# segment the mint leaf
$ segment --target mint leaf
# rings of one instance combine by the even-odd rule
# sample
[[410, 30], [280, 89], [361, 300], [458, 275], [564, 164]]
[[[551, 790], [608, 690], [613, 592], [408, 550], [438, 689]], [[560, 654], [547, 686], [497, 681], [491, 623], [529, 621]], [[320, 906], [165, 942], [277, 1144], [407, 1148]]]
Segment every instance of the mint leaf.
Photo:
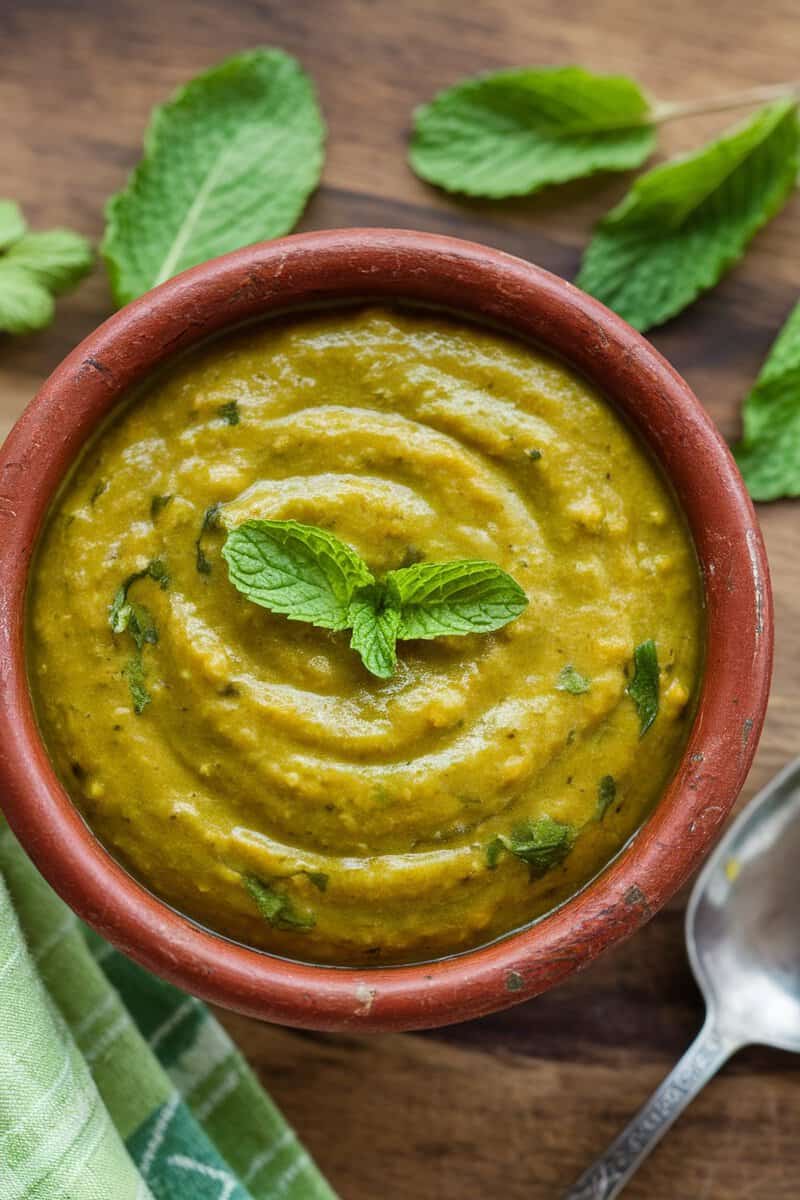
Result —
[[26, 223], [19, 207], [15, 202], [8, 200], [0, 200], [0, 250], [1, 252], [24, 235], [26, 228]]
[[743, 416], [743, 438], [733, 451], [749, 491], [756, 501], [767, 501], [800, 495], [800, 303], [790, 315], [773, 346], [754, 386], [744, 401]]
[[554, 820], [547, 815], [525, 822], [515, 827], [510, 836], [499, 835], [487, 846], [487, 865], [493, 870], [505, 850], [528, 864], [532, 878], [539, 878], [563, 860], [571, 849], [575, 834], [570, 826]]
[[191, 81], [154, 112], [145, 139], [144, 156], [125, 188], [107, 204], [107, 226], [102, 248], [115, 299], [120, 306], [189, 267], [253, 242], [282, 235], [293, 228], [318, 180], [322, 166], [324, 127], [311, 82], [293, 57], [277, 49], [260, 48], [233, 56]]
[[576, 668], [571, 664], [566, 664], [559, 673], [555, 686], [557, 690], [564, 691], [577, 695], [589, 692], [591, 685], [590, 680], [578, 672]]
[[605, 775], [600, 779], [598, 787], [598, 800], [597, 804], [598, 818], [601, 820], [607, 810], [616, 800], [617, 790], [616, 782], [613, 776], [609, 775]]
[[655, 720], [659, 710], [659, 669], [656, 645], [651, 638], [636, 647], [634, 653], [634, 676], [627, 688], [628, 693], [634, 701], [640, 721], [640, 737], [644, 736]]
[[244, 886], [255, 903], [262, 918], [277, 929], [302, 931], [312, 929], [316, 922], [311, 914], [298, 913], [288, 895], [275, 889], [272, 884], [249, 874], [243, 877]]
[[403, 639], [429, 639], [444, 635], [460, 635], [489, 632], [500, 628], [520, 615], [528, 604], [527, 596], [513, 578], [495, 564], [479, 560], [461, 560], [441, 563], [423, 562], [387, 573], [385, 581], [401, 614], [396, 637]]
[[358, 589], [375, 581], [359, 555], [327, 531], [293, 521], [249, 520], [228, 533], [222, 552], [228, 565], [229, 577], [234, 586], [250, 600], [273, 612], [331, 630], [348, 628], [350, 603]]
[[232, 426], [238, 425], [240, 421], [240, 415], [237, 401], [233, 400], [222, 405], [218, 409], [218, 415], [228, 424]]
[[400, 610], [393, 602], [389, 589], [381, 584], [373, 584], [360, 589], [351, 601], [347, 619], [352, 628], [350, 646], [360, 654], [364, 666], [373, 674], [381, 678], [390, 678], [396, 667], [396, 642], [400, 619]]
[[3, 262], [27, 270], [34, 279], [51, 293], [56, 295], [72, 288], [92, 269], [93, 255], [91, 246], [87, 239], [71, 231], [62, 228], [38, 233], [27, 233], [17, 240], [7, 251]]
[[798, 167], [799, 127], [795, 101], [787, 100], [769, 106], [695, 153], [657, 167], [638, 179], [624, 200], [602, 220], [585, 254], [576, 284], [605, 303], [639, 330], [645, 330], [674, 316], [714, 284], [740, 258], [753, 235], [780, 209], [794, 188]]
[[636, 83], [626, 77], [594, 75], [578, 67], [515, 69], [469, 78], [442, 92], [415, 113], [410, 162], [417, 175], [450, 191], [497, 198], [530, 194], [547, 185], [587, 176], [599, 170], [626, 170], [640, 165], [652, 152], [656, 138], [646, 99]]
[[51, 322], [54, 312], [54, 303], [50, 292], [26, 269], [8, 262], [8, 255], [0, 256], [0, 331], [12, 334], [24, 334], [42, 329]]

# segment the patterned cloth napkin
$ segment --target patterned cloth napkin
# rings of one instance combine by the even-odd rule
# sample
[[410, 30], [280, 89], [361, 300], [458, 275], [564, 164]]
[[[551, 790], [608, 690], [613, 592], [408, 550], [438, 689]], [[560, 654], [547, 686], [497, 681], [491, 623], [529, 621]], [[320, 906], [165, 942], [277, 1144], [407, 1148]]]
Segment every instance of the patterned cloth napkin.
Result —
[[143, 971], [85, 928], [41, 878], [0, 817], [0, 1199], [5, 1200], [337, 1200], [224, 1031], [201, 1003]]

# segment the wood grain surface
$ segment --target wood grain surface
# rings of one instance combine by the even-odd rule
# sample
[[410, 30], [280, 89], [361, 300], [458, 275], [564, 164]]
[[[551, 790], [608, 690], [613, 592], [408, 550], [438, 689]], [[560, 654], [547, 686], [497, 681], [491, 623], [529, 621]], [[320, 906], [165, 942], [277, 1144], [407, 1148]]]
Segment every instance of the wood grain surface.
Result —
[[[103, 205], [136, 160], [149, 110], [190, 76], [232, 51], [256, 44], [277, 44], [298, 55], [316, 79], [330, 132], [323, 186], [308, 208], [302, 229], [363, 224], [401, 226], [461, 235], [499, 246], [572, 278], [593, 221], [623, 193], [626, 180], [610, 177], [510, 203], [458, 203], [415, 180], [404, 160], [411, 110], [440, 88], [475, 70], [531, 63], [580, 63], [595, 70], [630, 72], [663, 101], [707, 96], [797, 78], [800, 37], [796, 0], [766, 0], [755, 8], [741, 0], [677, 0], [658, 5], [629, 0], [286, 0], [17, 0], [0, 0], [0, 193], [21, 201], [34, 226], [70, 225], [95, 238], [101, 233]], [[345, 1200], [552, 1199], [612, 1136], [682, 1052], [700, 1024], [703, 1009], [684, 956], [681, 897], [633, 939], [556, 992], [497, 1016], [429, 1034], [356, 1038], [296, 1033], [227, 1015], [224, 1020]], [[747, 1196], [794, 1200], [800, 1195], [800, 1070], [792, 1057], [757, 1049], [741, 1053], [685, 1115], [628, 1189], [631, 1200], [726, 1200]], [[800, 288], [800, 200], [796, 196], [719, 288], [652, 338], [689, 381], [728, 437], [736, 435], [740, 401]], [[800, 750], [795, 706], [800, 692], [800, 505], [777, 504], [760, 509], [771, 560], [777, 607], [777, 661], [769, 718], [745, 797]], [[76, 293], [60, 302], [55, 326], [40, 335], [0, 342], [0, 410], [4, 431], [63, 355], [111, 311], [107, 287], [100, 269]], [[664, 153], [688, 149], [725, 124], [717, 115], [668, 124], [661, 133]]]

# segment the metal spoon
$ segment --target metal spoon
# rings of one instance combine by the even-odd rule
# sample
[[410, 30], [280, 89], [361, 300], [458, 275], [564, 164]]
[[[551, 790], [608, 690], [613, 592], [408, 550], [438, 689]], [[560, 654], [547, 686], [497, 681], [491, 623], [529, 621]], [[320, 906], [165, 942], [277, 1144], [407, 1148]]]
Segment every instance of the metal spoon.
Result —
[[628, 1126], [564, 1196], [563, 1200], [609, 1200], [618, 1195], [646, 1156], [689, 1103], [732, 1054], [748, 1044], [758, 1043], [800, 1053], [800, 758], [779, 773], [733, 823], [697, 879], [686, 914], [686, 938], [691, 965], [706, 1002], [707, 1012], [703, 1029], [678, 1064]]

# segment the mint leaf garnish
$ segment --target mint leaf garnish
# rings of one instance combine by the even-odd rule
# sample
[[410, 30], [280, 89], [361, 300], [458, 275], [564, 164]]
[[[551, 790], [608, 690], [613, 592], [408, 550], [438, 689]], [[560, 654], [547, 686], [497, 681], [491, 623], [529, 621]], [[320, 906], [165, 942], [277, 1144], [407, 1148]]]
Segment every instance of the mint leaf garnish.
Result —
[[450, 191], [496, 198], [529, 194], [547, 185], [587, 176], [599, 170], [626, 170], [640, 165], [652, 152], [656, 139], [647, 101], [635, 82], [625, 77], [596, 75], [577, 67], [504, 70], [467, 79], [442, 92], [416, 112], [409, 162], [419, 176]]
[[358, 591], [351, 602], [348, 611], [348, 622], [352, 628], [350, 646], [360, 654], [363, 663], [371, 673], [381, 678], [390, 678], [396, 669], [396, 643], [400, 621], [400, 610], [394, 602], [388, 588], [381, 584], [372, 584]]
[[572, 664], [567, 664], [560, 671], [555, 684], [556, 690], [565, 691], [576, 695], [590, 692], [591, 683], [589, 679], [581, 674]]
[[144, 156], [125, 187], [107, 205], [107, 226], [102, 248], [115, 299], [120, 306], [187, 268], [250, 243], [288, 233], [295, 224], [319, 178], [322, 164], [324, 127], [311, 82], [293, 57], [277, 49], [260, 48], [233, 56], [194, 79], [154, 111], [146, 136]]
[[429, 639], [445, 635], [459, 635], [488, 632], [499, 629], [520, 615], [528, 605], [527, 595], [516, 581], [496, 564], [480, 560], [461, 560], [441, 563], [423, 562], [387, 573], [385, 582], [401, 612], [397, 636], [401, 639]]
[[598, 818], [601, 820], [607, 810], [616, 800], [617, 790], [616, 782], [613, 776], [609, 775], [605, 775], [600, 780], [598, 786], [598, 800], [597, 804]]
[[799, 127], [795, 100], [787, 100], [762, 108], [755, 116], [694, 153], [659, 166], [637, 179], [628, 195], [601, 222], [585, 254], [577, 284], [604, 302], [639, 330], [646, 330], [676, 315], [716, 282], [740, 258], [753, 235], [781, 208], [793, 190], [798, 171]]
[[228, 424], [232, 426], [238, 425], [240, 421], [240, 415], [237, 400], [232, 400], [220, 406], [217, 411], [219, 416]]
[[757, 380], [744, 402], [743, 415], [743, 439], [734, 449], [734, 454], [750, 493], [756, 501], [765, 501], [800, 496], [800, 303], [790, 315], [773, 346]]
[[574, 832], [571, 826], [554, 820], [547, 815], [518, 824], [509, 835], [499, 835], [487, 846], [487, 865], [494, 870], [503, 853], [508, 852], [520, 859], [528, 865], [532, 878], [539, 878], [563, 860], [569, 852], [574, 841]]
[[357, 553], [326, 530], [292, 521], [249, 520], [230, 532], [222, 549], [233, 585], [253, 602], [289, 618], [332, 630], [342, 630], [350, 626], [349, 613], [350, 602], [358, 589], [374, 582], [372, 575]]
[[262, 918], [277, 929], [302, 931], [312, 929], [316, 922], [314, 916], [297, 912], [289, 896], [275, 888], [272, 884], [249, 874], [243, 877], [244, 886], [255, 903]]
[[56, 230], [40, 233], [29, 233], [19, 207], [11, 201], [0, 199], [0, 332], [20, 334], [36, 331], [50, 324], [54, 311], [53, 296], [74, 286], [91, 268], [93, 257], [89, 242], [79, 235], [67, 230]]
[[146, 686], [144, 665], [140, 649], [123, 666], [123, 674], [127, 680], [134, 711], [139, 716], [152, 699]]
[[659, 710], [659, 669], [656, 644], [651, 638], [636, 647], [634, 651], [634, 676], [627, 688], [628, 693], [634, 701], [640, 721], [640, 737], [644, 736], [655, 720]]
[[249, 520], [229, 532], [222, 553], [228, 564], [230, 581], [248, 599], [276, 613], [331, 630], [352, 629], [351, 647], [359, 653], [368, 671], [381, 678], [390, 678], [396, 667], [396, 640], [488, 632], [506, 624], [522, 612], [529, 601], [517, 582], [493, 563], [471, 560], [441, 563], [422, 562], [392, 571], [377, 583], [359, 555], [329, 532], [293, 521]]

